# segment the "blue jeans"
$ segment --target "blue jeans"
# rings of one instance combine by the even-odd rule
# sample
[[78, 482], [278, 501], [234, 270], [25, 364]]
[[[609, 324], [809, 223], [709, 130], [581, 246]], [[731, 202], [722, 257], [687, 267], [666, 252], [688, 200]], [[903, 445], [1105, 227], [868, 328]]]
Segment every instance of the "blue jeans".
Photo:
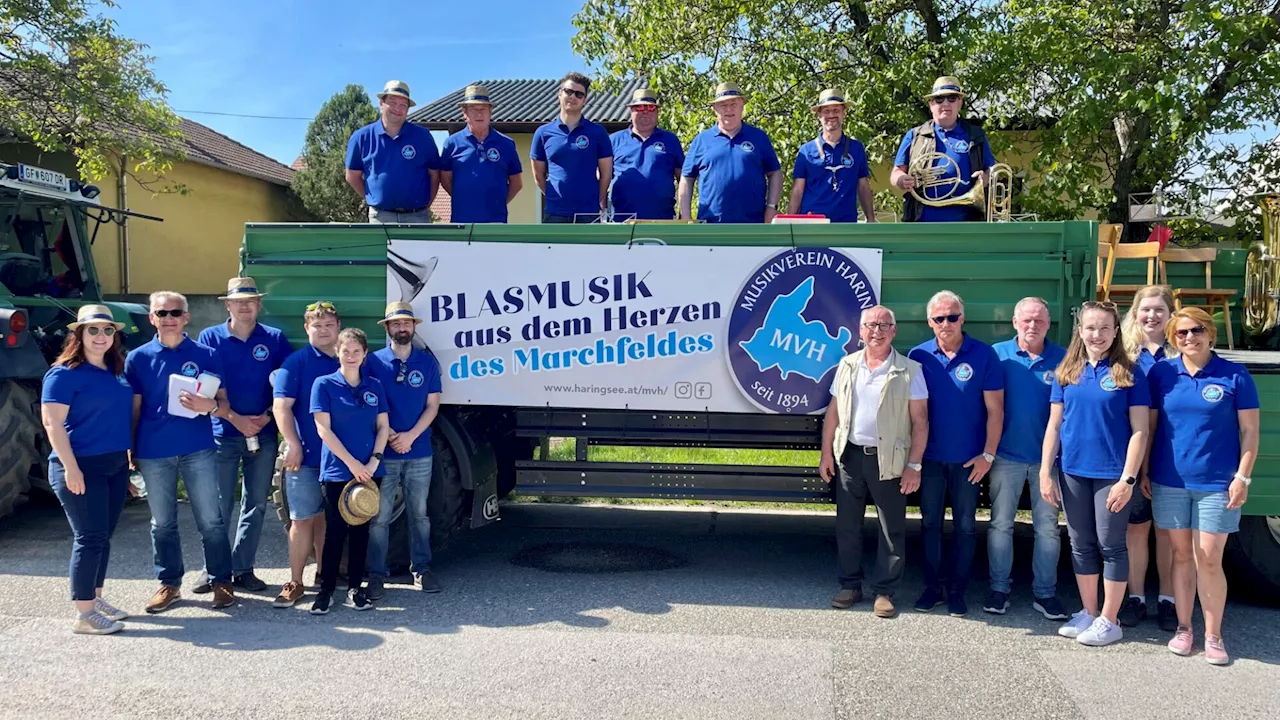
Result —
[[389, 574], [386, 560], [388, 551], [389, 527], [392, 518], [397, 487], [404, 491], [405, 511], [408, 515], [411, 565], [411, 571], [416, 574], [428, 572], [431, 559], [430, 536], [430, 522], [427, 509], [427, 500], [431, 484], [433, 457], [424, 458], [385, 461], [386, 474], [381, 483], [381, 501], [379, 513], [371, 523], [368, 553], [368, 569], [370, 577], [386, 578]]
[[970, 469], [964, 467], [962, 462], [946, 463], [924, 459], [922, 468], [921, 499], [926, 589], [942, 590], [942, 537], [946, 503], [949, 498], [953, 517], [953, 537], [948, 558], [948, 596], [962, 596], [966, 591], [976, 546], [976, 509], [980, 486], [969, 482]]
[[[1056, 580], [1060, 551], [1060, 537], [1057, 508], [1044, 500], [1039, 490], [1040, 463], [1022, 463], [997, 456], [989, 473], [991, 505], [991, 520], [987, 538], [991, 591], [1011, 593], [1011, 573], [1013, 562], [1013, 530], [1019, 501], [1024, 488], [1029, 484], [1035, 538], [1032, 562], [1033, 570], [1033, 592], [1036, 598], [1048, 598], [1056, 596]], [[1059, 482], [1056, 465], [1051, 472], [1054, 482]]]
[[153, 518], [151, 531], [155, 571], [161, 584], [180, 588], [184, 570], [179, 530], [177, 486], [179, 475], [183, 479], [198, 531], [201, 535], [206, 568], [213, 583], [231, 583], [231, 552], [227, 532], [221, 516], [215, 450], [208, 449], [185, 455], [154, 459], [140, 459], [136, 461], [147, 485], [147, 498]]
[[69, 571], [72, 601], [89, 601], [95, 598], [97, 588], [103, 587], [110, 553], [110, 543], [126, 499], [129, 476], [127, 452], [118, 452], [76, 458], [83, 477], [85, 489], [83, 494], [76, 495], [66, 488], [65, 469], [61, 461], [55, 458], [48, 462], [48, 476], [54, 492], [60, 501], [73, 531], [73, 543]]
[[[217, 466], [221, 516], [230, 535], [234, 538], [232, 554], [232, 573], [234, 577], [253, 571], [277, 453], [278, 439], [274, 436], [259, 435], [260, 449], [256, 455], [247, 450], [245, 437], [217, 438]], [[236, 491], [243, 462], [243, 491], [238, 515], [234, 514]]]

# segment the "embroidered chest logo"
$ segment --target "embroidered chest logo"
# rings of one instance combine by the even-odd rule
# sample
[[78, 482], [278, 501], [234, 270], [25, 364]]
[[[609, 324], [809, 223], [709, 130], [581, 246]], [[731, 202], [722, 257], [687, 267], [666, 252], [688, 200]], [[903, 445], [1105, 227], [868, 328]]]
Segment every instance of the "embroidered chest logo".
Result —
[[410, 372], [407, 379], [410, 386], [415, 388], [422, 387], [424, 380], [424, 376], [422, 372], [415, 369], [414, 371]]
[[1223, 387], [1215, 384], [1205, 385], [1201, 392], [1203, 399], [1210, 403], [1218, 403], [1226, 396]]
[[841, 165], [846, 168], [852, 167], [853, 163], [853, 160], [851, 156], [846, 154], [841, 157]]
[[589, 138], [584, 135], [576, 138], [574, 142], [574, 146], [579, 149], [585, 149], [589, 147], [590, 142]]
[[651, 147], [656, 153], [665, 153], [665, 147], [663, 143], [659, 141], [654, 143]]
[[496, 148], [489, 148], [485, 153], [485, 158], [490, 162], [497, 162], [501, 159], [501, 155], [500, 151]]
[[1053, 381], [1054, 375], [1054, 371], [1050, 371], [1043, 372], [1043, 380], [1046, 385], [1051, 385]]
[[957, 140], [950, 143], [957, 153], [967, 153], [970, 146], [968, 142], [964, 140]]
[[973, 376], [973, 368], [967, 363], [962, 363], [955, 368], [955, 378], [962, 382], [968, 382]]
[[402, 157], [407, 160], [413, 160], [416, 156], [416, 151], [415, 147], [411, 145], [408, 145], [402, 148], [401, 153]]
[[264, 361], [269, 357], [269, 349], [263, 344], [258, 344], [253, 348], [252, 355], [255, 360]]
[[754, 144], [749, 141], [743, 141], [739, 147], [745, 152], [750, 153], [754, 153]]
[[1100, 378], [1099, 385], [1104, 391], [1111, 392], [1118, 390], [1118, 385], [1109, 372]]
[[196, 377], [200, 371], [199, 366], [193, 361], [186, 361], [181, 368], [181, 372], [184, 376], [191, 377]]
[[377, 407], [378, 403], [378, 398], [375, 392], [369, 391], [365, 391], [363, 394], [363, 399], [366, 405], [370, 407]]

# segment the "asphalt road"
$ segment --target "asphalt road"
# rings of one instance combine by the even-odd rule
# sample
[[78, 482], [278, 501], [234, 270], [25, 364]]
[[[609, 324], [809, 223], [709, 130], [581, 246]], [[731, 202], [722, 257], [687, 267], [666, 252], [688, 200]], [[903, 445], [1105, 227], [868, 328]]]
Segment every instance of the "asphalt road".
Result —
[[[212, 611], [206, 597], [188, 593], [201, 562], [190, 513], [183, 509], [184, 548], [188, 567], [185, 601], [164, 615], [137, 617], [118, 636], [73, 636], [65, 575], [71, 534], [58, 508], [30, 510], [0, 523], [0, 715], [6, 718], [157, 717], [278, 718], [282, 717], [597, 718], [1124, 718], [1274, 718], [1280, 715], [1280, 610], [1231, 603], [1225, 633], [1235, 663], [1223, 669], [1170, 654], [1153, 620], [1110, 648], [1090, 649], [1055, 635], [1056, 627], [1029, 608], [1029, 527], [1020, 526], [1014, 606], [1005, 617], [982, 614], [986, 570], [981, 550], [969, 596], [969, 618], [907, 612], [892, 621], [873, 617], [868, 601], [850, 611], [832, 610], [834, 544], [831, 517], [725, 512], [508, 506], [499, 525], [465, 535], [435, 565], [446, 592], [431, 597], [394, 584], [374, 612], [358, 613], [344, 606], [319, 619], [299, 609], [274, 610], [268, 594], [243, 596], [230, 610]], [[107, 595], [121, 607], [139, 612], [153, 589], [146, 505], [128, 507], [115, 541]], [[259, 575], [276, 589], [287, 578], [285, 542], [277, 523], [269, 522], [259, 556]], [[908, 576], [898, 597], [904, 607], [914, 600], [922, 585], [913, 531]], [[635, 558], [660, 569], [619, 572], [549, 572], [543, 568], [614, 571]], [[1070, 606], [1076, 592], [1064, 557], [1059, 594]]]

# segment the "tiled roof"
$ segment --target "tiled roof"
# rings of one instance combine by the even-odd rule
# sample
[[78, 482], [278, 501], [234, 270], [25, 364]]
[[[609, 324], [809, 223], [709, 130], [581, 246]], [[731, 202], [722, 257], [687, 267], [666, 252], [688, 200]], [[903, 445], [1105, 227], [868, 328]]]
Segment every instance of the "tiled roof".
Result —
[[184, 137], [182, 145], [187, 160], [229, 170], [236, 173], [260, 179], [280, 185], [288, 186], [294, 171], [287, 166], [203, 125], [182, 117], [179, 128]]
[[294, 161], [290, 167], [295, 171], [305, 170], [308, 166], [307, 162], [304, 156], [300, 154]]
[[[467, 84], [481, 84], [487, 86], [494, 103], [491, 122], [501, 132], [530, 131], [556, 117], [560, 113], [556, 91], [560, 81], [556, 79], [523, 79], [519, 80], [479, 80]], [[625, 83], [618, 92], [592, 91], [586, 105], [585, 116], [613, 131], [629, 125], [630, 119], [627, 104], [634, 90], [642, 85], [642, 80], [632, 80]], [[424, 105], [410, 113], [409, 120], [430, 129], [456, 131], [466, 123], [458, 105], [465, 90], [463, 86], [443, 97]]]

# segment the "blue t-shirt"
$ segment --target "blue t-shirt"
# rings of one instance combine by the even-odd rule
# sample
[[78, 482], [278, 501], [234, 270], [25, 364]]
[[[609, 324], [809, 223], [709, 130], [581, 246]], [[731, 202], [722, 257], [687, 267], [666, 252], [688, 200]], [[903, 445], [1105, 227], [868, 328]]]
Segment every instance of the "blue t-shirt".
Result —
[[[41, 402], [67, 405], [68, 411], [63, 426], [68, 433], [73, 454], [78, 458], [129, 450], [132, 446], [133, 389], [124, 375], [116, 375], [83, 361], [73, 369], [65, 366], [53, 366], [45, 374], [41, 391]], [[57, 451], [51, 451], [49, 459], [57, 458]]]
[[1118, 388], [1111, 376], [1108, 360], [1104, 358], [1095, 366], [1086, 362], [1076, 383], [1064, 387], [1054, 378], [1050, 402], [1063, 405], [1063, 416], [1060, 434], [1061, 469], [1068, 474], [1091, 479], [1121, 479], [1132, 433], [1128, 411], [1132, 407], [1150, 407], [1151, 401], [1147, 378], [1140, 368], [1133, 366], [1133, 385], [1128, 388]]
[[176, 374], [194, 378], [206, 372], [224, 381], [226, 377], [221, 360], [213, 349], [185, 337], [176, 348], [169, 348], [159, 342], [158, 336], [147, 343], [131, 351], [126, 358], [125, 374], [135, 394], [142, 398], [134, 455], [138, 459], [156, 459], [186, 455], [215, 447], [211, 418], [205, 414], [191, 419], [168, 414], [168, 389], [170, 375]]
[[1002, 368], [1005, 383], [1003, 430], [997, 453], [999, 457], [1022, 463], [1040, 463], [1043, 443], [1050, 413], [1050, 399], [1054, 372], [1065, 356], [1065, 349], [1046, 340], [1041, 355], [1033, 360], [1029, 353], [1021, 349], [1015, 338], [993, 345]]
[[[387, 411], [387, 402], [381, 382], [362, 371], [359, 385], [352, 387], [339, 371], [318, 378], [312, 389], [310, 407], [311, 413], [326, 412], [330, 414], [330, 427], [347, 451], [357, 460], [365, 462], [372, 458], [377, 435], [377, 416]], [[325, 445], [322, 450], [320, 478], [322, 482], [346, 482], [354, 477], [343, 461]], [[384, 477], [385, 464], [380, 462], [373, 477]]]
[[1160, 361], [1166, 359], [1165, 347], [1158, 348], [1154, 354], [1145, 346], [1140, 349], [1134, 362], [1149, 376], [1152, 368]]
[[440, 169], [452, 173], [451, 223], [506, 223], [508, 219], [507, 199], [510, 177], [522, 174], [522, 165], [513, 139], [491, 128], [483, 143], [479, 141], [468, 127], [446, 138], [441, 152]]
[[608, 133], [603, 127], [583, 117], [572, 131], [558, 118], [537, 128], [532, 139], [531, 160], [547, 163], [545, 211], [553, 215], [573, 216], [577, 213], [600, 213], [598, 167], [598, 161], [603, 158], [611, 158], [613, 153]]
[[939, 346], [936, 338], [923, 343], [910, 350], [909, 358], [921, 363], [928, 390], [929, 436], [924, 455], [925, 459], [948, 463], [964, 463], [981, 454], [985, 447], [987, 414], [984, 391], [1004, 390], [1004, 377], [999, 359], [991, 346], [970, 337], [966, 333], [954, 358], [948, 359]]
[[349, 140], [346, 157], [346, 169], [362, 171], [366, 203], [372, 207], [390, 210], [399, 209], [409, 210], [423, 208], [429, 204], [430, 180], [429, 171], [439, 169], [439, 153], [434, 139], [429, 130], [406, 121], [395, 138], [388, 135], [380, 119], [354, 132]]
[[1195, 377], [1190, 375], [1180, 356], [1156, 364], [1149, 376], [1152, 406], [1158, 414], [1149, 467], [1151, 481], [1164, 485], [1205, 492], [1221, 492], [1227, 490], [1238, 468], [1240, 451], [1238, 411], [1260, 408], [1259, 396], [1253, 379], [1243, 366], [1215, 355]]
[[[230, 332], [229, 321], [204, 329], [199, 336], [199, 342], [214, 349], [221, 360], [226, 374], [223, 383], [231, 409], [239, 415], [254, 416], [265, 413], [273, 419], [259, 433], [264, 436], [274, 437], [278, 431], [271, 412], [272, 400], [271, 373], [279, 368], [292, 351], [291, 345], [282, 331], [258, 322], [247, 341], [243, 341]], [[215, 437], [243, 437], [242, 433], [229, 421], [214, 417], [213, 424]]]
[[679, 138], [671, 132], [656, 127], [647, 139], [641, 139], [630, 127], [610, 135], [614, 158], [613, 177], [611, 188], [612, 209], [616, 213], [634, 214], [636, 219], [675, 219], [676, 188], [675, 177], [684, 164], [685, 156]]
[[824, 215], [833, 222], [856, 222], [858, 217], [857, 194], [861, 179], [870, 177], [869, 168], [864, 146], [860, 141], [846, 135], [835, 145], [826, 144], [820, 137], [801, 146], [796, 158], [792, 175], [793, 179], [805, 179], [805, 185], [799, 209], [801, 213], [815, 213]]
[[682, 170], [682, 176], [699, 180], [698, 220], [713, 223], [764, 223], [767, 182], [766, 175], [782, 168], [767, 133], [744, 122], [732, 139], [715, 126], [699, 133], [690, 144]]
[[[429, 394], [441, 392], [441, 371], [435, 355], [414, 347], [407, 361], [403, 362], [396, 357], [391, 347], [386, 347], [369, 356], [366, 362], [366, 371], [381, 382], [386, 393], [390, 427], [393, 432], [404, 432], [416, 425], [426, 408]], [[429, 426], [406, 454], [396, 453], [389, 444], [385, 453], [386, 459], [414, 459], [432, 456], [431, 429]]]
[[[950, 130], [945, 130], [934, 123], [935, 150], [947, 155], [956, 164], [946, 163], [947, 170], [939, 178], [957, 178], [957, 166], [960, 184], [952, 190], [951, 195], [958, 196], [968, 191], [973, 181], [972, 171], [989, 169], [996, 161], [988, 143], [985, 147], [985, 168], [971, 169], [969, 158], [969, 140], [962, 123], [958, 123]], [[961, 222], [967, 219], [969, 211], [966, 206], [934, 207], [924, 206], [920, 221], [935, 222]], [[895, 166], [909, 167], [909, 155], [915, 132], [914, 128], [906, 133], [900, 145], [894, 162]], [[931, 199], [944, 197], [953, 186], [946, 184], [930, 189], [918, 190], [923, 196]]]
[[337, 358], [324, 353], [309, 344], [289, 355], [281, 366], [273, 384], [273, 397], [293, 399], [294, 404], [292, 409], [297, 433], [302, 443], [303, 454], [302, 467], [319, 467], [321, 460], [321, 443], [309, 408], [313, 386], [318, 378], [336, 372], [340, 366]]

